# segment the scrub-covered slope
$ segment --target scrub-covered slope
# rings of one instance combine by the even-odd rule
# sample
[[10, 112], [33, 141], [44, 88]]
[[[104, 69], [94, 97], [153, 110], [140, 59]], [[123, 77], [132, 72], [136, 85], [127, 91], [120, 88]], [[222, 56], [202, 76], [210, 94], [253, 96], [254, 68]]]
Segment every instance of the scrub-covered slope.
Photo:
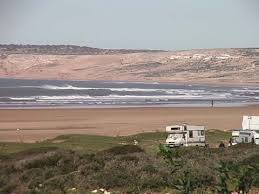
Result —
[[2, 45], [0, 48], [0, 76], [6, 78], [50, 79], [87, 80], [112, 80], [135, 81], [151, 81], [211, 83], [247, 84], [250, 83], [254, 84], [259, 83], [259, 49], [214, 49], [210, 50], [170, 51], [132, 50], [117, 50], [101, 49], [73, 47], [69, 50], [69, 46], [59, 47], [49, 46], [45, 46], [33, 46], [32, 48], [14, 47]]

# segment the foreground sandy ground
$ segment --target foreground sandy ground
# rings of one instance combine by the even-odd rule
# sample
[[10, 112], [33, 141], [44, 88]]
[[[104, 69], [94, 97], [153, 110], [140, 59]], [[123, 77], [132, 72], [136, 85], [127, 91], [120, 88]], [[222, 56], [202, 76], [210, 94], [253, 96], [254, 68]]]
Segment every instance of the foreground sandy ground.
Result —
[[166, 125], [172, 124], [185, 123], [201, 125], [205, 125], [209, 129], [215, 129], [228, 130], [241, 127], [242, 115], [259, 115], [259, 106], [252, 106], [250, 107], [213, 108], [107, 108], [85, 109], [35, 109], [13, 110], [0, 110], [0, 141], [21, 142], [19, 141], [30, 142], [40, 141], [65, 134], [90, 134], [114, 136], [128, 135], [143, 132], [160, 131], [164, 131]]

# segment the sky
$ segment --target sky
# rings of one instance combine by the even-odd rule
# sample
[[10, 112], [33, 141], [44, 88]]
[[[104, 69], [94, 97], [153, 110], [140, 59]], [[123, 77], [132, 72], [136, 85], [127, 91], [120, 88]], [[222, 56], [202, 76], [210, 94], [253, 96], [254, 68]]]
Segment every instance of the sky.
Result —
[[169, 50], [181, 50], [203, 48], [230, 48], [259, 47], [259, 0], [0, 0], [0, 44], [52, 44], [56, 45], [61, 44], [66, 44], [104, 48], [158, 49]]

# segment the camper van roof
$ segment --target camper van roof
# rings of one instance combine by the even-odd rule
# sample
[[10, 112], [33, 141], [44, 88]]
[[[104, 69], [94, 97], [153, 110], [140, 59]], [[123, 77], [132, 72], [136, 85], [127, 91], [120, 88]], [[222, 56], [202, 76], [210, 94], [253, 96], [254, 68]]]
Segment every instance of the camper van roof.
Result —
[[203, 127], [203, 125], [198, 125], [184, 124], [179, 124], [177, 125], [170, 125], [167, 127], [173, 126], [171, 127], [180, 126], [199, 126]]

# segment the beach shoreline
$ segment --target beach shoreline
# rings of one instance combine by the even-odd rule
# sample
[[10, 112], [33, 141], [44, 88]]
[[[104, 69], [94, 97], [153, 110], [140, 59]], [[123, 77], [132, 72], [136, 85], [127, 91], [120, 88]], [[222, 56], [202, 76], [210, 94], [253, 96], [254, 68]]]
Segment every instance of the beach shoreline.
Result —
[[0, 78], [0, 82], [2, 80], [11, 80], [32, 81], [36, 81], [34, 80], [43, 81], [64, 81], [79, 82], [83, 82], [87, 81], [89, 82], [93, 81], [97, 82], [118, 83], [130, 83], [155, 84], [161, 84], [182, 85], [203, 86], [218, 87], [220, 86], [225, 87], [258, 87], [259, 85], [259, 81], [257, 82], [247, 82], [227, 81], [220, 81], [216, 80], [212, 81], [197, 81], [193, 80], [189, 81], [188, 80], [184, 81], [178, 80], [157, 80], [133, 79], [86, 79], [88, 78], [80, 79], [65, 79], [45, 78], [38, 78], [16, 77], [4, 76]]
[[198, 125], [204, 125], [208, 129], [228, 130], [241, 128], [242, 115], [259, 115], [259, 106], [245, 106], [243, 107], [215, 107], [213, 108], [205, 107], [145, 107], [95, 108], [49, 108], [25, 109], [0, 109], [0, 142], [35, 142], [44, 140], [54, 138], [60, 135], [73, 134], [85, 134], [109, 136], [123, 136], [146, 132], [164, 131], [166, 126], [172, 124], [179, 124], [186, 123]]

